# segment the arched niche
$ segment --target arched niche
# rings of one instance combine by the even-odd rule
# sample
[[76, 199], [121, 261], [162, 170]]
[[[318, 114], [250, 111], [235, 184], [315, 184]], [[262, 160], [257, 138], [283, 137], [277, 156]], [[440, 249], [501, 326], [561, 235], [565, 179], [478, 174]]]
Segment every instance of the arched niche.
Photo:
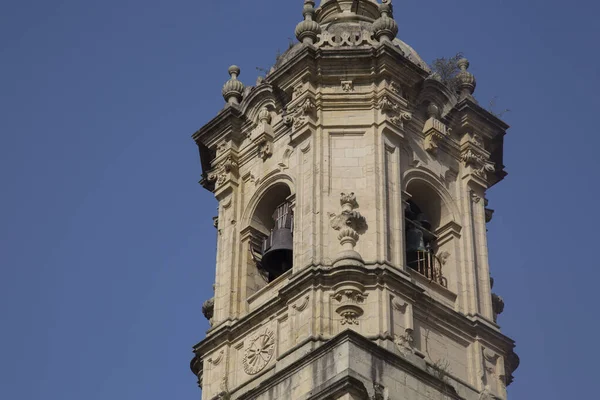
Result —
[[243, 250], [243, 257], [242, 290], [246, 299], [250, 298], [264, 288], [279, 275], [274, 276], [268, 271], [258, 268], [262, 259], [265, 243], [277, 223], [273, 216], [280, 205], [288, 203], [293, 214], [293, 200], [294, 190], [291, 178], [283, 174], [277, 174], [266, 179], [251, 198], [242, 217], [243, 228], [241, 236], [241, 243]]
[[[456, 222], [460, 214], [452, 198], [443, 185], [434, 175], [423, 169], [413, 169], [405, 174], [404, 185], [404, 190], [407, 194], [404, 237], [406, 264], [408, 268], [416, 271], [427, 279], [445, 287], [455, 290], [458, 277], [456, 267], [456, 258], [459, 253], [458, 248], [457, 234], [461, 230]], [[450, 263], [449, 255], [454, 255]]]
[[263, 194], [258, 202], [250, 220], [250, 226], [256, 229], [266, 235], [275, 227], [275, 222], [273, 218], [273, 214], [278, 206], [286, 201], [292, 194], [290, 187], [285, 182], [277, 182], [269, 187]]
[[406, 172], [404, 179], [404, 191], [410, 194], [412, 200], [426, 213], [430, 215], [432, 228], [436, 229], [441, 227], [452, 221], [458, 221], [459, 211], [452, 197], [441, 182], [432, 174], [422, 169], [413, 169]]

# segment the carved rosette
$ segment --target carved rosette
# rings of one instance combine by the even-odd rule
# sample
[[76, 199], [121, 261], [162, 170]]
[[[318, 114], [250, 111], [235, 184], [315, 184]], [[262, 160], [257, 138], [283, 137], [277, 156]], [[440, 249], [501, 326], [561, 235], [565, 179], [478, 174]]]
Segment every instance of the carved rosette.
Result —
[[393, 101], [387, 96], [383, 96], [379, 101], [377, 106], [381, 111], [388, 119], [391, 123], [401, 129], [404, 129], [404, 123], [412, 120], [412, 114], [407, 111], [402, 109], [397, 103]]
[[272, 359], [275, 348], [275, 333], [267, 328], [265, 331], [255, 336], [250, 342], [245, 352], [243, 360], [243, 367], [245, 372], [249, 375], [255, 375], [264, 369]]
[[340, 202], [343, 210], [338, 214], [329, 213], [331, 227], [338, 232], [339, 230], [338, 239], [343, 247], [336, 262], [346, 259], [358, 261], [362, 264], [362, 258], [354, 249], [359, 239], [360, 235], [365, 232], [367, 228], [366, 219], [355, 209], [359, 207], [354, 193], [341, 193]]
[[367, 295], [361, 288], [353, 286], [347, 286], [338, 289], [333, 296], [336, 305], [335, 311], [341, 318], [339, 323], [343, 326], [354, 326], [359, 325], [359, 319], [364, 313], [364, 308], [363, 310]]

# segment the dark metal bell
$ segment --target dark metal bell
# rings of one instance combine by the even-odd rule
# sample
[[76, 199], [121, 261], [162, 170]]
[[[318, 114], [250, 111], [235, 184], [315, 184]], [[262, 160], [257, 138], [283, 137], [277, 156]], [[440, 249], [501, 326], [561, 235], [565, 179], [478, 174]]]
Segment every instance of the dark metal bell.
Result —
[[430, 230], [431, 228], [431, 224], [427, 219], [425, 215], [421, 213], [417, 217], [417, 223], [418, 223], [424, 228], [427, 230]]
[[288, 202], [278, 206], [272, 218], [275, 220], [275, 226], [271, 231], [269, 237], [266, 238], [263, 244], [263, 254], [260, 267], [268, 273], [270, 282], [275, 279], [287, 271], [292, 268], [293, 258], [293, 216]]
[[422, 251], [426, 251], [423, 231], [416, 226], [411, 223], [406, 233], [406, 251], [409, 252]]

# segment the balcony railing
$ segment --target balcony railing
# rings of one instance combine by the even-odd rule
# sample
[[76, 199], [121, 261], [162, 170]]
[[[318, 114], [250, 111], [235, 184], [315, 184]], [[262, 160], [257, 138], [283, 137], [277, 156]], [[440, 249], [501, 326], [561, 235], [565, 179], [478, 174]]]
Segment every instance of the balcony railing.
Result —
[[430, 251], [412, 251], [407, 254], [407, 262], [409, 267], [430, 280], [446, 288], [447, 288], [448, 283], [447, 279], [443, 275], [442, 270], [443, 264], [437, 256]]

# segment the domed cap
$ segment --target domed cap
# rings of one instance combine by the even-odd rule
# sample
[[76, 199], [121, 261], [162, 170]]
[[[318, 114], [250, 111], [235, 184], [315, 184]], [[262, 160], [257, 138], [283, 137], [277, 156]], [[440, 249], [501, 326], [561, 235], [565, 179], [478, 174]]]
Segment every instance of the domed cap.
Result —
[[303, 15], [305, 20], [299, 23], [296, 28], [295, 32], [297, 39], [301, 42], [308, 44], [313, 44], [317, 42], [317, 35], [321, 33], [321, 28], [319, 24], [314, 21], [315, 9], [315, 1], [311, 0], [305, 0], [304, 3]]
[[355, 22], [360, 21], [372, 23], [379, 17], [378, 4], [377, 0], [322, 0], [315, 19], [322, 25], [332, 23], [349, 22], [353, 21]]
[[223, 96], [226, 102], [230, 104], [237, 104], [241, 101], [244, 89], [243, 83], [237, 79], [240, 73], [240, 68], [234, 65], [229, 67], [228, 71], [231, 77], [224, 85], [222, 91]]
[[473, 74], [467, 71], [471, 63], [465, 58], [461, 58], [457, 63], [458, 67], [460, 68], [460, 72], [458, 73], [457, 78], [459, 84], [460, 94], [460, 98], [471, 97], [475, 90], [476, 86], [476, 80]]
[[373, 30], [375, 37], [379, 40], [387, 40], [392, 41], [396, 36], [398, 32], [398, 26], [396, 22], [393, 18], [393, 8], [391, 0], [383, 0], [379, 8], [381, 15], [373, 24]]

